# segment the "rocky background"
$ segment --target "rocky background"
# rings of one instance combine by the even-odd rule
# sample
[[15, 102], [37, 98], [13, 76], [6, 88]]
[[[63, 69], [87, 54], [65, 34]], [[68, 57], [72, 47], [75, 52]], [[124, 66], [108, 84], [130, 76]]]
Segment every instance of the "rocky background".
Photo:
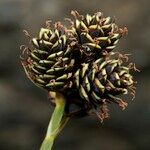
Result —
[[150, 150], [150, 69], [150, 15], [149, 16], [150, 9], [150, 0], [121, 0], [73, 0], [7, 0], [0, 0], [0, 150], [38, 150], [46, 132], [47, 125], [53, 109], [48, 100], [47, 93], [34, 86], [27, 78], [22, 68], [19, 57], [20, 54], [19, 45], [28, 43], [22, 31], [24, 29], [28, 30], [32, 36], [35, 36], [41, 26], [44, 25], [45, 21], [50, 19], [54, 21], [63, 20], [64, 17], [69, 17], [70, 10], [75, 9], [84, 14], [87, 13], [93, 13], [99, 11], [101, 11], [106, 15], [115, 17], [117, 22], [122, 26], [127, 26], [129, 30], [129, 35], [120, 41], [119, 45], [116, 49], [120, 49], [125, 53], [132, 53], [131, 58], [137, 65], [141, 72], [136, 74], [136, 80], [138, 81], [136, 99], [133, 101], [128, 101], [129, 105], [125, 111], [121, 111], [117, 106], [112, 105], [110, 113], [112, 117], [101, 124], [100, 121], [95, 118], [91, 117], [80, 119], [71, 119], [57, 140], [54, 146], [55, 150]]

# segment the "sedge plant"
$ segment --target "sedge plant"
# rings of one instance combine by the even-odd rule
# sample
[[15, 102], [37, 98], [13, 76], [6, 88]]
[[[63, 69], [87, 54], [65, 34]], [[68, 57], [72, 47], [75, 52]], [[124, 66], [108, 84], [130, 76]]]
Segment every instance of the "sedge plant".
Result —
[[[135, 82], [132, 75], [132, 72], [137, 70], [134, 63], [128, 62], [128, 54], [122, 54], [114, 50], [119, 41], [128, 31], [126, 27], [120, 28], [111, 17], [104, 17], [102, 13], [100, 12], [93, 14], [80, 15], [77, 11], [70, 11], [74, 19], [67, 18], [66, 21], [69, 21], [69, 27], [64, 26], [61, 22], [57, 22], [53, 25], [50, 21], [46, 22], [46, 26], [41, 28], [37, 36], [33, 38], [30, 35], [30, 46], [21, 46], [22, 51], [21, 60], [22, 65], [28, 78], [37, 86], [49, 92], [50, 99], [54, 106], [54, 111], [50, 120], [45, 138], [41, 146], [40, 150], [51, 150], [55, 139], [70, 118], [78, 115], [86, 116], [95, 114], [102, 122], [102, 120], [109, 117], [109, 111], [108, 104], [114, 103], [123, 109], [125, 109], [127, 105], [126, 101], [122, 99], [123, 95], [130, 93], [134, 99], [135, 93]], [[74, 110], [71, 109], [72, 105], [76, 105], [78, 109]], [[29, 35], [26, 30], [26, 35]]]

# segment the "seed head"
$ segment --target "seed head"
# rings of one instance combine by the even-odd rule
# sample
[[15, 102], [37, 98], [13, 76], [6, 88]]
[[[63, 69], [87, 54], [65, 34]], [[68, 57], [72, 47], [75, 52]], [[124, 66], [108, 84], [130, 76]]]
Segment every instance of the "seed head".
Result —
[[[93, 113], [97, 115], [102, 120], [108, 117], [108, 103], [116, 103], [124, 110], [128, 103], [121, 99], [121, 96], [130, 93], [135, 97], [135, 82], [133, 78], [131, 70], [137, 70], [132, 62], [127, 65], [128, 57], [129, 56], [120, 54], [113, 56], [118, 53], [113, 51], [121, 37], [128, 32], [126, 28], [121, 29], [115, 24], [114, 20], [109, 17], [103, 17], [102, 13], [99, 12], [92, 15], [88, 14], [84, 16], [80, 15], [77, 11], [73, 11], [70, 13], [74, 16], [74, 20], [68, 19], [71, 24], [68, 28], [64, 26], [59, 22], [55, 23], [53, 27], [50, 22], [45, 23], [47, 27], [41, 28], [37, 37], [33, 38], [26, 31], [25, 33], [31, 40], [32, 46], [28, 47], [22, 46], [21, 49], [23, 49], [21, 57], [22, 64], [29, 79], [36, 85], [45, 89], [50, 92], [61, 92], [66, 98], [66, 115], [85, 115]], [[72, 104], [77, 106], [78, 110], [72, 111], [71, 106]], [[53, 96], [53, 101], [55, 104], [55, 97]]]

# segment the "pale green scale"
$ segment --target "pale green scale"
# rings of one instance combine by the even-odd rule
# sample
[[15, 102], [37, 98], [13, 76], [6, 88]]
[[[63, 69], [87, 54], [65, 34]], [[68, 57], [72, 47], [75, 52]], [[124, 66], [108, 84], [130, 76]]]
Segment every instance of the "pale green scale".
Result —
[[95, 78], [94, 82], [98, 89], [103, 93], [104, 93], [105, 88], [101, 83], [98, 78]]
[[89, 100], [88, 96], [82, 85], [80, 85], [80, 91], [79, 89], [80, 93], [80, 94], [82, 98], [87, 100], [88, 102]]
[[105, 20], [104, 25], [109, 24], [111, 20], [111, 19], [112, 18], [109, 17], [105, 18]]
[[68, 76], [69, 75], [65, 74], [61, 76], [56, 79], [56, 81], [63, 80], [64, 80], [68, 78]]
[[86, 81], [84, 81], [86, 86], [87, 91], [89, 92], [91, 88], [90, 85], [90, 83], [87, 76], [86, 75], [84, 80]]
[[87, 26], [85, 25], [83, 21], [81, 21], [80, 24], [82, 28], [86, 31], [88, 30]]
[[83, 63], [82, 66], [83, 66], [81, 70], [81, 77], [83, 78], [85, 74], [86, 70], [87, 71], [89, 64], [87, 64]]
[[91, 93], [92, 98], [97, 101], [101, 100], [102, 99], [98, 96], [97, 95], [94, 91]]
[[79, 69], [75, 72], [74, 76], [75, 78], [75, 82], [78, 89], [79, 87], [79, 83], [80, 85], [79, 81], [79, 77], [80, 69]]
[[51, 82], [47, 84], [46, 83], [46, 87], [53, 88], [57, 87], [62, 86], [66, 83], [63, 82]]

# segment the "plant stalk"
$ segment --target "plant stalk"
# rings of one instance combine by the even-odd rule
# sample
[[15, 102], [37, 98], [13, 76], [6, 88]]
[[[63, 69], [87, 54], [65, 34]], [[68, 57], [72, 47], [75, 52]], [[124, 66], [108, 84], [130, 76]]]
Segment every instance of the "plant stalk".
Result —
[[69, 118], [65, 116], [64, 115], [64, 110], [66, 102], [62, 94], [55, 92], [57, 93], [53, 93], [54, 95], [55, 105], [56, 105], [50, 121], [48, 127], [46, 135], [44, 140], [41, 146], [40, 150], [51, 150], [54, 143], [54, 141], [55, 139], [67, 122]]

